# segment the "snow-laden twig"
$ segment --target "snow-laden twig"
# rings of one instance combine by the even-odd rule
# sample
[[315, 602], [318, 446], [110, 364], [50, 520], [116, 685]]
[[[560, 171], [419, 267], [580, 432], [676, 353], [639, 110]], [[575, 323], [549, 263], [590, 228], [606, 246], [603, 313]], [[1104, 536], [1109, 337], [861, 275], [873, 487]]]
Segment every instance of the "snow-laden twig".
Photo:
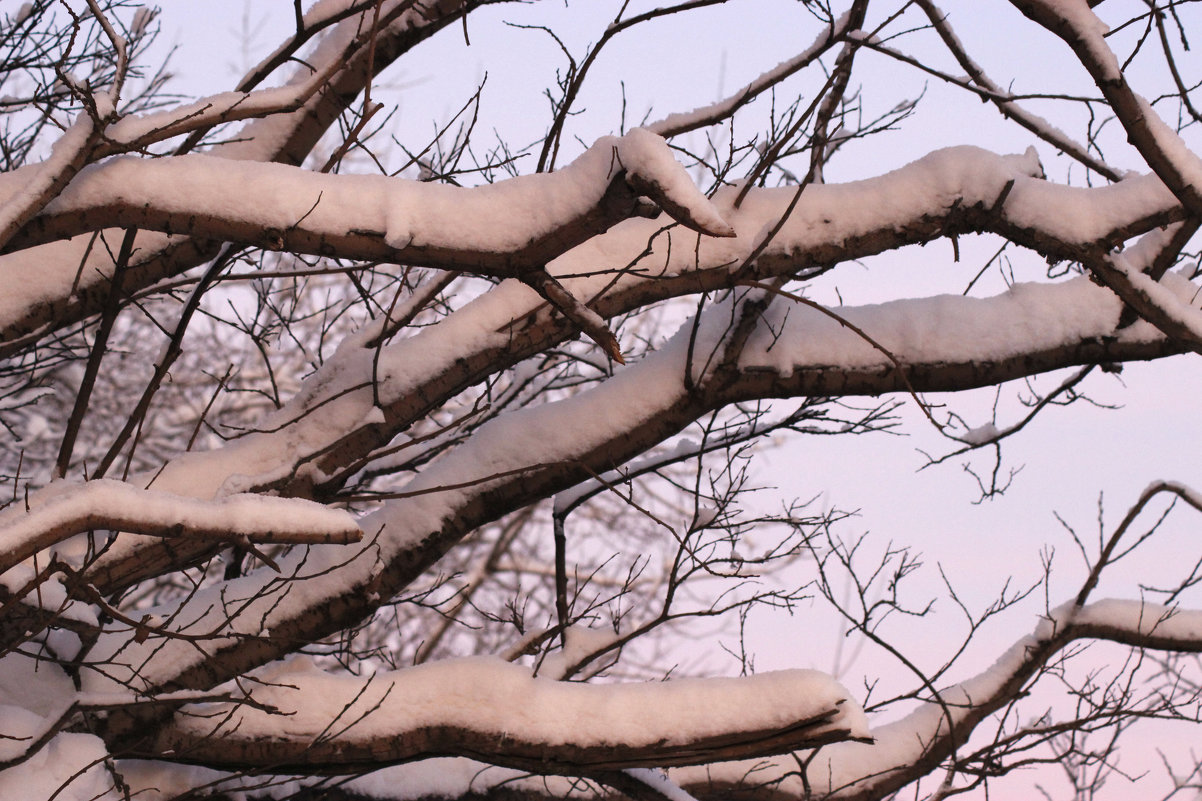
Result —
[[717, 102], [686, 112], [677, 112], [647, 126], [649, 130], [668, 139], [728, 119], [740, 108], [812, 63], [845, 37], [850, 29], [851, 13], [846, 11], [833, 25], [824, 28], [811, 45], [794, 57], [783, 62], [749, 82], [736, 92]]
[[276, 88], [222, 93], [169, 109], [141, 115], [128, 115], [104, 130], [105, 143], [97, 149], [97, 157], [123, 152], [142, 150], [158, 142], [199, 130], [206, 130], [225, 123], [258, 118], [298, 110], [326, 85], [331, 76], [342, 67], [341, 62], [331, 61], [303, 82]]

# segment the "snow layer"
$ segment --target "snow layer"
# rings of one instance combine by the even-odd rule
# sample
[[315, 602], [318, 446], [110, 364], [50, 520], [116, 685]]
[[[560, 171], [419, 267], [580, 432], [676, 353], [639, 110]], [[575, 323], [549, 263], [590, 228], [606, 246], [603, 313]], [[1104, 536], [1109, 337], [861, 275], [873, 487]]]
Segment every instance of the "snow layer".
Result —
[[[119, 204], [150, 208], [177, 216], [182, 229], [192, 217], [228, 220], [250, 230], [284, 231], [300, 225], [317, 235], [335, 238], [352, 231], [377, 232], [390, 247], [501, 254], [516, 252], [592, 211], [613, 179], [624, 169], [629, 179], [656, 190], [654, 195], [702, 230], [724, 237], [732, 231], [694, 184], [661, 138], [639, 128], [621, 137], [603, 137], [574, 162], [555, 173], [520, 176], [488, 185], [468, 188], [374, 175], [328, 175], [282, 164], [240, 161], [201, 155], [178, 156], [150, 160], [128, 155], [86, 167], [46, 208], [46, 214], [82, 213]], [[16, 195], [17, 189], [10, 181], [0, 184], [0, 194]]]
[[70, 599], [60, 573], [38, 580], [39, 573], [29, 564], [21, 564], [10, 569], [0, 576], [0, 585], [15, 595], [25, 591], [29, 586], [34, 588], [22, 598], [23, 603], [51, 610], [62, 619], [66, 619], [89, 626], [98, 626], [96, 607], [82, 601]]
[[[1000, 296], [982, 299], [948, 295], [856, 307], [837, 307], [832, 312], [869, 336], [904, 363], [988, 362], [1114, 334], [1123, 303], [1111, 292], [1094, 284], [1084, 276], [1056, 284], [1017, 284]], [[766, 312], [767, 325], [756, 330], [740, 365], [769, 367], [786, 377], [797, 367], [834, 366], [857, 368], [893, 365], [891, 358], [854, 330], [826, 314], [804, 305], [780, 302]]]
[[242, 537], [261, 542], [352, 541], [360, 539], [361, 531], [350, 513], [306, 500], [246, 494], [205, 501], [154, 490], [144, 490], [121, 481], [102, 479], [79, 484], [55, 483], [47, 493], [39, 494], [30, 510], [16, 503], [0, 514], [0, 572], [71, 535], [102, 527], [168, 535], [217, 537], [229, 540]]
[[330, 675], [308, 667], [303, 657], [258, 671], [252, 695], [257, 704], [278, 710], [277, 714], [234, 704], [203, 704], [184, 707], [176, 717], [176, 728], [202, 737], [219, 725], [223, 737], [238, 739], [291, 739], [303, 743], [330, 729], [333, 721], [359, 721], [337, 739], [364, 741], [440, 726], [497, 734], [525, 742], [588, 747], [620, 744], [632, 747], [671, 746], [740, 731], [780, 730], [839, 709], [832, 722], [818, 728], [833, 731], [848, 729], [854, 738], [870, 736], [862, 713], [844, 688], [825, 674], [808, 670], [791, 670], [738, 678], [679, 679], [665, 682], [588, 684], [531, 677], [529, 668], [494, 658], [480, 657], [430, 663], [366, 678]]
[[[1202, 314], [1199, 310], [1199, 287], [1180, 274], [1168, 272], [1159, 282], [1142, 272], [1138, 263], [1131, 260], [1123, 253], [1117, 253], [1109, 261], [1110, 266], [1117, 270], [1136, 292], [1148, 299], [1159, 312], [1186, 331], [1195, 343], [1202, 343]], [[1186, 274], [1192, 272], [1192, 266], [1187, 265], [1185, 269]]]
[[1177, 641], [1183, 644], [1202, 642], [1202, 610], [1184, 610], [1126, 599], [1104, 599], [1090, 604], [1074, 611], [1072, 617], [1073, 624], [1128, 632], [1137, 635]]
[[26, 761], [0, 772], [0, 798], [37, 800], [55, 798], [62, 801], [118, 801], [121, 797], [113, 787], [113, 783], [102, 761], [109, 756], [101, 739], [89, 734], [61, 733]]

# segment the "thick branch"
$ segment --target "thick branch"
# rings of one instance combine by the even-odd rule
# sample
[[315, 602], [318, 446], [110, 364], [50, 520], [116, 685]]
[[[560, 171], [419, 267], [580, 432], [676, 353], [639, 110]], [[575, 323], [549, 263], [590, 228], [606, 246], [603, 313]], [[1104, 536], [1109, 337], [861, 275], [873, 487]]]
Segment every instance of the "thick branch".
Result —
[[540, 772], [576, 775], [634, 767], [699, 764], [717, 759], [750, 758], [854, 738], [869, 739], [861, 713], [842, 687], [826, 676], [812, 671], [791, 671], [733, 679], [687, 679], [639, 684], [587, 684], [531, 678], [529, 668], [489, 658], [434, 662], [365, 679], [308, 672], [266, 672], [252, 692], [255, 705], [209, 704], [181, 708], [172, 722], [130, 755], [198, 763], [227, 770], [269, 766], [282, 771], [346, 772], [434, 756], [463, 755], [491, 763]]
[[[694, 185], [660, 138], [638, 129], [621, 138], [605, 137], [569, 166], [553, 174], [526, 176], [471, 189], [394, 178], [321, 174], [283, 165], [240, 162], [201, 156], [185, 156], [151, 160], [123, 157], [83, 170], [65, 190], [9, 242], [10, 251], [116, 226], [131, 227], [311, 254], [432, 266], [506, 278], [535, 270], [571, 248], [636, 213], [640, 195], [650, 196], [690, 227], [720, 237], [734, 234]], [[476, 221], [473, 228], [464, 227], [465, 218]]]
[[[674, 434], [706, 411], [768, 391], [788, 389], [777, 348], [768, 349], [770, 320], [763, 319], [731, 366], [708, 375], [702, 365], [720, 363], [731, 320], [739, 319], [725, 303], [710, 308], [696, 327], [688, 323], [663, 349], [594, 388], [567, 400], [504, 415], [476, 431], [471, 439], [428, 468], [379, 512], [363, 521], [364, 530], [381, 533], [352, 560], [344, 549], [313, 549], [282, 564], [285, 577], [295, 574], [305, 592], [294, 599], [262, 583], [267, 577], [259, 574], [197, 594], [176, 617], [202, 630], [222, 626], [233, 635], [269, 629], [272, 636], [215, 642], [208, 658], [178, 643], [155, 641], [131, 650], [121, 632], [114, 632], [100, 651], [119, 647], [133, 669], [128, 679], [155, 689], [206, 689], [307, 643], [353, 624], [420, 575], [468, 530], [618, 465]], [[916, 390], [947, 389], [950, 375], [962, 380], [975, 362], [991, 363], [990, 382], [1066, 366], [1082, 355], [1096, 357], [1089, 344], [1112, 336], [1121, 306], [1108, 292], [1081, 279], [1068, 285], [1022, 286], [992, 302], [950, 297], [918, 306], [955, 353], [930, 348], [922, 338], [891, 342], [888, 328], [874, 332], [906, 367], [910, 385]], [[830, 354], [851, 349], [838, 325], [810, 329], [807, 322], [781, 335], [779, 351], [797, 357], [803, 340], [829, 365]], [[864, 377], [860, 391], [887, 390], [898, 383], [893, 364], [870, 347], [862, 348], [876, 360], [848, 355], [848, 375]], [[1069, 297], [1084, 292], [1092, 313], [1074, 317], [1071, 340], [1042, 311], [1060, 312], [1065, 305], [1047, 302], [1049, 296]], [[998, 359], [1005, 346], [989, 339], [1000, 317], [1008, 317], [1027, 337], [1027, 347]], [[1111, 346], [1117, 351], [1154, 347], [1164, 339], [1154, 330], [1128, 331]], [[693, 373], [693, 392], [685, 388], [685, 371]], [[771, 311], [784, 315], [782, 302]], [[868, 320], [859, 327], [873, 331]]]
[[[551, 266], [552, 275], [590, 275], [560, 282], [605, 318], [669, 297], [732, 286], [746, 280], [786, 275], [944, 235], [973, 230], [1001, 230], [1053, 249], [1055, 255], [1094, 253], [1145, 224], [1133, 221], [1172, 213], [1176, 201], [1155, 178], [1134, 179], [1103, 189], [1075, 190], [1022, 176], [1038, 169], [1027, 157], [999, 157], [971, 147], [941, 152], [880, 178], [846, 185], [810, 185], [772, 241], [761, 247], [762, 230], [778, 221], [796, 193], [790, 189], [752, 191], [738, 211], [716, 202], [739, 236], [719, 241], [665, 228], [662, 221], [631, 220], [564, 255]], [[247, 476], [224, 491], [268, 490], [320, 497], [310, 466], [335, 490], [343, 472], [456, 393], [572, 335], [572, 329], [538, 309], [538, 300], [522, 285], [504, 283], [436, 325], [381, 350], [344, 347], [336, 363], [316, 374], [290, 404], [263, 425], [264, 430], [210, 454], [187, 454], [167, 465], [155, 483], [170, 491], [212, 497], [235, 472]], [[1072, 364], [1147, 358], [1181, 351], [1162, 339], [1111, 341], [1114, 321], [1093, 322], [1088, 334], [1025, 349], [1021, 339], [1012, 339], [1013, 358], [965, 362], [982, 354], [970, 352], [938, 361], [919, 357], [911, 367], [911, 380], [940, 389], [966, 388], [993, 379], [1012, 378]], [[764, 371], [739, 379], [760, 396], [874, 394], [904, 389], [904, 383], [867, 344], [852, 337], [853, 345], [869, 352], [868, 365], [849, 370], [837, 363], [834, 350], [788, 365], [789, 379]], [[172, 566], [170, 558], [141, 551], [106, 560], [92, 576], [110, 589]], [[1090, 222], [1081, 242], [1040, 230], [1074, 218]], [[891, 314], [934, 320], [927, 306], [899, 304]], [[1015, 338], [1027, 330], [999, 321], [999, 329], [979, 334], [988, 341], [1007, 331]], [[622, 276], [596, 271], [596, 265], [626, 262], [632, 267]], [[370, 421], [367, 413], [377, 401], [385, 419]], [[258, 471], [248, 475], [244, 454], [252, 454]], [[869, 198], [906, 198], [895, 207]], [[993, 206], [1009, 185], [1008, 197], [1000, 210]], [[454, 351], [453, 363], [430, 355]], [[195, 481], [197, 474], [213, 478], [208, 484]], [[373, 392], [373, 374], [384, 378]], [[343, 420], [362, 421], [348, 429]]]
[[53, 485], [51, 498], [39, 497], [40, 504], [31, 509], [11, 508], [0, 516], [0, 575], [38, 552], [77, 534], [95, 530], [112, 530], [156, 536], [235, 542], [245, 540], [258, 543], [345, 544], [358, 541], [363, 533], [349, 513], [304, 500], [240, 494], [206, 502], [153, 490], [143, 490], [121, 481], [97, 480], [80, 485], [67, 486]]

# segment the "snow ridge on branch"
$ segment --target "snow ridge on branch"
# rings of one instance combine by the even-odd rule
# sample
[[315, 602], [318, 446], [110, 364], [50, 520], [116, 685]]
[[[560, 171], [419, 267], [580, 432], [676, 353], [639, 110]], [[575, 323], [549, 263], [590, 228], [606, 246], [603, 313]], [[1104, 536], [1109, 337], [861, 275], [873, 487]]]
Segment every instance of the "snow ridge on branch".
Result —
[[214, 500], [200, 500], [151, 489], [141, 489], [122, 481], [102, 479], [71, 486], [55, 485], [31, 509], [14, 505], [0, 514], [0, 575], [40, 551], [77, 534], [100, 528], [163, 537], [214, 539], [227, 542], [347, 544], [361, 539], [362, 531], [348, 512], [305, 500], [263, 496], [255, 494], [231, 495]]
[[288, 766], [339, 770], [361, 763], [386, 764], [445, 754], [483, 757], [494, 763], [551, 773], [649, 767], [774, 754], [848, 739], [871, 740], [863, 714], [838, 682], [817, 671], [792, 670], [731, 679], [681, 679], [664, 682], [588, 684], [531, 677], [530, 668], [493, 658], [478, 657], [436, 662], [360, 678], [322, 673], [301, 657], [254, 673], [252, 704], [210, 703], [184, 706], [148, 747], [147, 755], [176, 753], [182, 758], [230, 768], [248, 767], [267, 757], [278, 768]]
[[[474, 189], [381, 176], [329, 175], [280, 164], [248, 162], [198, 155], [153, 159], [121, 157], [86, 168], [11, 241], [9, 250], [30, 247], [113, 225], [136, 225], [143, 229], [352, 258], [382, 258], [398, 262], [464, 270], [483, 275], [512, 276], [541, 267], [556, 256], [635, 213], [638, 196], [647, 196], [686, 225], [711, 236], [730, 237], [734, 232], [694, 184], [662, 139], [639, 128], [622, 137], [603, 137], [573, 163], [552, 174], [521, 176]], [[0, 183], [0, 193], [10, 195], [20, 191], [21, 175], [9, 174]]]

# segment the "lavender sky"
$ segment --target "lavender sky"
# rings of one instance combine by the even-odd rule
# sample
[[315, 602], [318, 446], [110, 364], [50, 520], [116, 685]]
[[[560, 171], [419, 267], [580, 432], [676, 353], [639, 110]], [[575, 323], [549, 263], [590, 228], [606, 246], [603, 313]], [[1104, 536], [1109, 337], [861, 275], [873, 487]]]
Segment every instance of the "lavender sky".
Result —
[[[1185, 356], [1092, 377], [1084, 388], [1105, 409], [1082, 402], [1067, 408], [1051, 408], [1005, 446], [1003, 469], [1022, 467], [1006, 495], [978, 504], [975, 481], [960, 465], [988, 472], [992, 460], [987, 453], [920, 471], [927, 453], [938, 455], [952, 448], [907, 399], [903, 435], [796, 439], [764, 454], [758, 479], [776, 488], [760, 494], [765, 509], [788, 497], [816, 497], [831, 507], [859, 511], [844, 533], [870, 532], [874, 546], [909, 544], [925, 555], [925, 570], [916, 581], [914, 599], [942, 594], [937, 564], [969, 605], [978, 609], [992, 600], [1008, 578], [1029, 585], [1041, 576], [1043, 554], [1054, 548], [1051, 605], [1071, 597], [1085, 573], [1083, 561], [1055, 514], [1088, 537], [1097, 537], [1100, 497], [1109, 531], [1148, 483], [1165, 478], [1201, 487], [1197, 455], [1202, 425], [1195, 408], [1202, 393], [1202, 359]], [[566, 8], [556, 2], [486, 9], [471, 17], [467, 44], [462, 33], [449, 30], [381, 78], [381, 88], [400, 98], [394, 134], [404, 142], [423, 142], [488, 76], [480, 115], [499, 136], [519, 146], [539, 138], [550, 115], [542, 92], [564, 63], [557, 46], [540, 32], [496, 25], [491, 20], [540, 21], [547, 15], [576, 55], [597, 35], [619, 4], [594, 0]], [[807, 45], [815, 31], [800, 3], [747, 0], [636, 31], [598, 62], [585, 113], [574, 119], [572, 133], [585, 143], [616, 128], [624, 83], [628, 125], [712, 101]], [[1032, 140], [1026, 132], [999, 119], [993, 108], [882, 57], [865, 53], [857, 69], [866, 108], [883, 111], [899, 99], [925, 93], [917, 114], [900, 129], [849, 146], [833, 160], [826, 177], [833, 182], [877, 175], [940, 147], [969, 143], [1001, 152], [1022, 152]], [[162, 16], [165, 42], [179, 42], [174, 63], [182, 92], [200, 94], [225, 90], [257, 56], [271, 49], [292, 23], [292, 3], [284, 0], [210, 0], [204, 3], [168, 2]], [[1024, 90], [1088, 90], [1083, 73], [1064, 56], [1062, 43], [1022, 22], [1017, 12], [1000, 0], [953, 0], [945, 4], [965, 44], [998, 82]], [[963, 239], [958, 265], [946, 241], [860, 265], [846, 265], [814, 290], [814, 298], [860, 304], [902, 296], [960, 292], [996, 247], [992, 240]], [[759, 670], [794, 667], [837, 669], [848, 687], [858, 687], [863, 675], [883, 672], [910, 681], [892, 659], [866, 649], [836, 665], [840, 630], [835, 619], [764, 613], [752, 621], [750, 640]], [[1189, 562], [1197, 555], [1198, 516], [1179, 510], [1142, 556], [1111, 572], [1097, 596], [1138, 597], [1137, 582], [1180, 560], [1185, 542]], [[895, 631], [907, 654], [926, 666], [942, 662], [963, 632], [962, 617], [945, 599], [927, 619], [898, 622]], [[1011, 642], [1034, 628], [1046, 600], [1040, 594], [986, 630], [952, 680], [985, 666]], [[958, 411], [973, 425], [990, 422], [994, 395], [990, 389], [959, 398], [927, 397]], [[1053, 180], [1081, 177], [1066, 160], [1040, 144], [1039, 155]], [[1041, 278], [1048, 268], [1037, 259], [1015, 254], [1014, 271], [1019, 280]], [[975, 289], [982, 296], [1002, 291], [1005, 282], [995, 269]], [[1072, 133], [1080, 119], [1055, 117], [1058, 105], [1032, 106]], [[1154, 93], [1155, 65], [1136, 62], [1134, 75]], [[1022, 411], [1005, 403], [997, 423], [1012, 423]], [[757, 129], [751, 116], [735, 134], [749, 136]], [[1136, 765], [1151, 754], [1131, 753]], [[1115, 786], [1116, 798], [1131, 788]]]

